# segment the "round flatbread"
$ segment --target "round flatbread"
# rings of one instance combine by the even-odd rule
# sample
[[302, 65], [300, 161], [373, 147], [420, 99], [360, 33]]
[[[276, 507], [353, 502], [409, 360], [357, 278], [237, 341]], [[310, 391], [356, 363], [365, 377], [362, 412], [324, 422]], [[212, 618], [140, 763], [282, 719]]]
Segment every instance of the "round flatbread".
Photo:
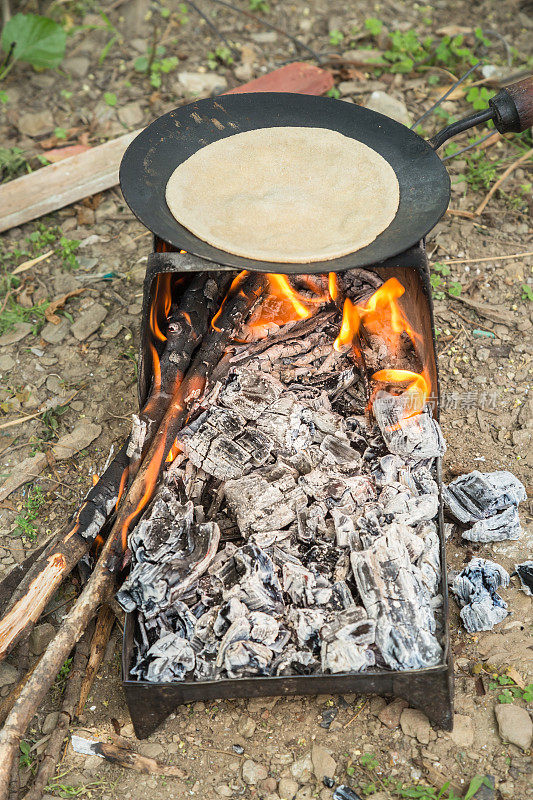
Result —
[[332, 259], [357, 251], [372, 242], [394, 219], [399, 203], [399, 184], [394, 170], [382, 156], [365, 144], [329, 129], [309, 127], [270, 127], [239, 133], [216, 141], [200, 149], [174, 170], [167, 183], [166, 196], [168, 207], [176, 220], [198, 237], [221, 250], [250, 259], [284, 263], [305, 263]]

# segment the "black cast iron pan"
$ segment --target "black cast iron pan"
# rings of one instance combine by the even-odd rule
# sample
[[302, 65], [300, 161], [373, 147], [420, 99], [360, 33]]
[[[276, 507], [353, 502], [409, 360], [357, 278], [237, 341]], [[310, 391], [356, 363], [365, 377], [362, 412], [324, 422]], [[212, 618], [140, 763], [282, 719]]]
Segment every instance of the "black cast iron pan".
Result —
[[[120, 184], [127, 203], [139, 220], [156, 235], [175, 247], [214, 262], [236, 268], [281, 273], [336, 271], [375, 264], [402, 252], [424, 237], [435, 225], [447, 209], [450, 193], [450, 178], [435, 150], [451, 136], [491, 118], [500, 132], [523, 130], [533, 123], [533, 77], [502, 90], [491, 102], [491, 107], [444, 129], [429, 142], [396, 121], [361, 106], [329, 98], [289, 93], [256, 93], [227, 95], [201, 100], [178, 108], [160, 117], [139, 134], [126, 151], [120, 167]], [[394, 221], [371, 244], [351, 254], [327, 261], [317, 261], [307, 264], [287, 264], [247, 259], [216, 248], [198, 238], [174, 219], [165, 202], [165, 190], [169, 177], [177, 167], [199, 149], [217, 140], [240, 132], [275, 126], [320, 127], [330, 129], [360, 141], [374, 149], [388, 161], [396, 173], [400, 189], [399, 205]]]

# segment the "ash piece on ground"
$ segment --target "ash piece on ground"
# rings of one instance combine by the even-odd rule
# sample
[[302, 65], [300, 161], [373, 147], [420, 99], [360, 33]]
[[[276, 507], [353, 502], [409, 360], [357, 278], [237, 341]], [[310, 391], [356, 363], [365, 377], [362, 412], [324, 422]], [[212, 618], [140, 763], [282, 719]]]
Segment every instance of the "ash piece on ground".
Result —
[[464, 524], [473, 523], [490, 518], [506, 509], [516, 507], [527, 498], [524, 486], [513, 474], [507, 471], [497, 471], [490, 473], [482, 473], [476, 470], [468, 474], [460, 476], [443, 489], [443, 496], [445, 504], [449, 512], [455, 519]]
[[439, 507], [436, 462], [445, 447], [440, 428], [427, 409], [416, 418], [404, 419], [401, 399], [381, 391], [375, 423], [369, 425], [365, 416], [365, 378], [355, 367], [350, 353], [332, 348], [340, 325], [326, 309], [313, 316], [312, 328], [298, 325], [259, 343], [255, 340], [238, 348], [229, 374], [211, 392], [178, 438], [181, 455], [168, 467], [156, 498], [129, 538], [133, 567], [117, 598], [128, 612], [136, 609], [136, 660], [130, 674], [146, 681], [209, 680], [250, 676], [351, 673], [367, 669], [418, 669], [441, 664], [443, 634], [440, 552], [436, 520]]
[[520, 581], [522, 590], [530, 596], [533, 596], [533, 561], [527, 561], [515, 565], [515, 569]]
[[454, 579], [451, 588], [461, 609], [460, 616], [467, 631], [471, 632], [491, 630], [494, 625], [504, 620], [508, 614], [506, 602], [498, 595], [496, 590], [501, 586], [505, 588], [509, 583], [509, 574], [499, 565], [494, 562], [474, 557], [469, 563]]

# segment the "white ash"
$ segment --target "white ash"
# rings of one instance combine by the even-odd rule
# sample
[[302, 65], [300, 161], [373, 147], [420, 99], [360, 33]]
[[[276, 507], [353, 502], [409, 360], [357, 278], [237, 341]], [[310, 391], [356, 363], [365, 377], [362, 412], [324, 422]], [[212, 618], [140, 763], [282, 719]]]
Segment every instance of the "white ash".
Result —
[[451, 589], [461, 609], [460, 616], [467, 631], [472, 632], [491, 630], [494, 625], [504, 620], [508, 616], [507, 605], [497, 592], [498, 587], [507, 587], [509, 583], [509, 574], [499, 565], [494, 562], [474, 557], [469, 563], [453, 580]]
[[442, 663], [440, 540], [437, 533], [438, 489], [435, 479], [435, 459], [445, 451], [440, 429], [428, 411], [400, 425], [398, 437], [389, 436], [388, 425], [400, 418], [398, 398], [381, 394], [382, 408], [376, 415], [378, 425], [366, 425], [364, 384], [347, 355], [331, 350], [337, 331], [325, 314], [324, 323], [300, 340], [278, 341], [259, 350], [256, 342], [242, 348], [229, 375], [178, 437], [186, 460], [167, 469], [167, 481], [129, 539], [133, 569], [117, 597], [128, 611], [136, 609], [136, 662], [131, 674], [148, 681], [205, 680], [251, 676], [357, 672], [368, 669], [416, 669]]
[[447, 509], [454, 518], [463, 524], [472, 523], [492, 517], [507, 508], [516, 507], [527, 498], [524, 486], [513, 474], [507, 471], [497, 471], [490, 473], [482, 473], [476, 470], [468, 474], [460, 476], [443, 488], [443, 498]]
[[492, 542], [510, 540], [518, 540], [523, 533], [520, 523], [518, 511], [517, 507], [513, 505], [493, 516], [486, 519], [479, 520], [470, 528], [462, 532], [462, 538], [469, 541], [476, 542]]
[[145, 420], [141, 420], [138, 415], [132, 414], [132, 430], [130, 435], [130, 439], [128, 444], [127, 453], [128, 458], [134, 461], [140, 459], [141, 457], [147, 430], [147, 424]]

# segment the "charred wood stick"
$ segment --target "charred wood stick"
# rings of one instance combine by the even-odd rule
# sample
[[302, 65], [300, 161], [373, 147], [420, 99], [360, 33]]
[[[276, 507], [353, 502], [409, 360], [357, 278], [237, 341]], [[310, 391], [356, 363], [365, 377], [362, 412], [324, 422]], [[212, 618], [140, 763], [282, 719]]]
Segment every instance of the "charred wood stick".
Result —
[[24, 800], [41, 800], [48, 783], [53, 776], [58, 762], [60, 758], [62, 746], [74, 716], [87, 663], [89, 646], [90, 630], [87, 630], [76, 646], [64, 693], [62, 705], [57, 724], [49, 739], [32, 787], [24, 797]]
[[218, 361], [232, 337], [259, 299], [265, 284], [262, 276], [241, 274], [233, 283], [227, 299], [213, 319], [211, 328], [195, 358], [186, 378], [176, 393], [137, 476], [122, 503], [113, 527], [102, 549], [100, 557], [87, 584], [19, 695], [0, 733], [0, 800], [7, 800], [12, 765], [21, 739], [67, 656], [94, 616], [99, 605], [111, 597], [115, 587], [115, 570], [119, 565], [124, 542], [130, 524], [151, 499], [162, 466], [176, 437], [179, 427], [186, 417], [189, 404], [205, 389], [210, 371]]
[[[100, 756], [109, 762], [118, 766], [136, 771], [143, 774], [156, 774], [173, 777], [186, 778], [187, 774], [180, 767], [164, 764], [150, 757], [146, 757], [134, 751], [127, 744], [117, 743], [106, 743], [99, 741], [95, 741], [89, 742], [84, 740], [83, 743], [83, 753], [89, 752], [92, 754]], [[84, 748], [88, 745], [88, 749]]]
[[97, 617], [94, 633], [90, 645], [90, 652], [79, 694], [79, 700], [77, 706], [76, 715], [78, 716], [82, 713], [89, 694], [104, 657], [107, 646], [115, 620], [115, 614], [108, 604], [102, 606]]
[[139, 425], [145, 432], [137, 447], [130, 437], [121, 448], [96, 485], [89, 491], [81, 508], [68, 526], [53, 539], [19, 584], [0, 623], [0, 661], [10, 652], [16, 643], [29, 634], [48, 601], [79, 560], [85, 555], [116, 508], [127, 480], [133, 478], [170, 401], [172, 395], [179, 383], [196, 347], [209, 323], [215, 304], [219, 302], [233, 275], [224, 274], [219, 284], [203, 273], [193, 277], [178, 308], [174, 310], [168, 327], [167, 340], [161, 359], [159, 377], [155, 382], [150, 396], [139, 418]]

